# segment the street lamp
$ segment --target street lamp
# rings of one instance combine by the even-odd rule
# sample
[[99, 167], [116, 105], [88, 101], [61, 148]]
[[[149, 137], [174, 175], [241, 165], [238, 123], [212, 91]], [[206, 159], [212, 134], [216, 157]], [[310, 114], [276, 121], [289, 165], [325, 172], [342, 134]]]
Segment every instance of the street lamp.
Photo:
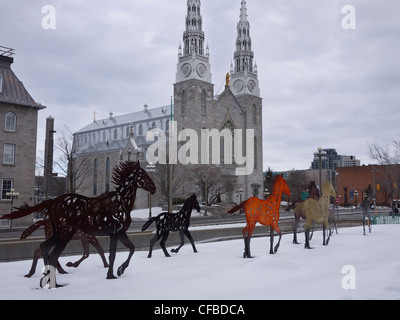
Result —
[[[7, 197], [11, 197], [11, 214], [13, 210], [13, 205], [14, 199], [18, 199], [19, 193], [15, 192], [15, 188], [14, 190], [12, 187], [11, 192], [7, 192], [6, 195]], [[10, 230], [12, 227], [12, 218], [10, 221]]]
[[314, 153], [314, 156], [319, 158], [319, 184], [320, 192], [322, 189], [322, 156], [326, 156], [327, 154], [320, 146], [318, 149], [318, 152]]
[[[152, 179], [151, 174], [151, 173], [155, 172], [155, 165], [153, 163], [149, 163], [146, 167], [146, 171], [148, 172], [151, 179]], [[152, 218], [152, 195], [153, 194], [149, 193], [149, 219]]]

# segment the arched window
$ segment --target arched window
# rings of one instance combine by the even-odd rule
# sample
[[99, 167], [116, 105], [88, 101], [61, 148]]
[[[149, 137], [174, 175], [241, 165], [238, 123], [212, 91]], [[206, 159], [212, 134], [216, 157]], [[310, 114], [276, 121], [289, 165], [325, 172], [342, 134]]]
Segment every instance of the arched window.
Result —
[[3, 91], [3, 88], [4, 78], [2, 74], [0, 74], [0, 93], [4, 92]]
[[113, 137], [114, 140], [118, 140], [118, 132], [116, 128], [114, 131], [114, 139]]
[[220, 155], [221, 159], [221, 165], [228, 168], [232, 166], [233, 162], [234, 146], [233, 140], [234, 136], [234, 127], [231, 121], [228, 120], [224, 125], [222, 130], [221, 143], [220, 145], [221, 151]]
[[166, 132], [169, 132], [170, 130], [170, 120], [167, 120], [166, 123]]
[[207, 98], [206, 100], [207, 96], [206, 93], [203, 89], [203, 91], [201, 95], [201, 110], [202, 114], [207, 115]]
[[105, 180], [105, 192], [109, 192], [110, 190], [110, 184], [111, 166], [110, 159], [111, 158], [107, 157], [106, 162]]
[[5, 121], [5, 129], [6, 131], [15, 132], [16, 130], [16, 115], [12, 112], [10, 112], [6, 114]]
[[96, 196], [97, 196], [98, 188], [97, 179], [98, 181], [98, 161], [96, 158], [94, 161], [93, 179], [93, 195]]
[[107, 140], [106, 135], [106, 131], [103, 131], [103, 142], [106, 142], [106, 138]]
[[143, 130], [143, 126], [144, 125], [140, 124], [139, 129], [139, 136], [143, 136], [143, 132], [144, 134]]
[[187, 94], [185, 90], [183, 90], [181, 96], [181, 112], [182, 114], [186, 114], [187, 110], [186, 111], [187, 107]]
[[252, 117], [253, 125], [256, 125], [257, 123], [257, 108], [255, 104], [253, 104], [252, 109]]
[[152, 125], [152, 129], [156, 129], [156, 122], [153, 122]]

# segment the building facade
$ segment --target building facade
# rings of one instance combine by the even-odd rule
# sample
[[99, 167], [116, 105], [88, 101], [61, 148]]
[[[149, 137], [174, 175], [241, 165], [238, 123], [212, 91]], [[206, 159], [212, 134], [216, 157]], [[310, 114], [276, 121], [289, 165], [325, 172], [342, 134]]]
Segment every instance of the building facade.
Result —
[[[254, 56], [250, 34], [250, 24], [248, 20], [246, 2], [241, 0], [240, 19], [237, 25], [236, 50], [233, 56], [235, 62], [227, 76], [225, 90], [219, 96], [215, 96], [211, 70], [210, 53], [203, 28], [200, 0], [188, 0], [183, 38], [178, 50], [178, 60], [172, 105], [148, 110], [147, 105], [142, 112], [116, 117], [110, 114], [110, 118], [94, 122], [74, 134], [74, 143], [76, 147], [78, 160], [86, 159], [91, 169], [81, 192], [89, 196], [97, 195], [109, 190], [109, 173], [121, 160], [143, 160], [144, 165], [147, 165], [146, 153], [152, 142], [146, 142], [146, 133], [154, 128], [165, 131], [168, 145], [170, 141], [170, 129], [172, 132], [172, 123], [176, 123], [176, 131], [181, 132], [187, 128], [198, 135], [197, 150], [204, 151], [212, 143], [209, 139], [205, 142], [200, 139], [205, 129], [209, 132], [215, 129], [219, 134], [220, 155], [218, 164], [211, 162], [212, 154], [199, 154], [197, 163], [205, 163], [206, 158], [210, 159], [209, 163], [220, 168], [222, 179], [236, 187], [225, 194], [223, 201], [230, 203], [236, 201], [239, 193], [247, 198], [253, 195], [262, 196], [263, 166], [262, 117], [263, 109], [258, 78], [257, 67], [254, 62]], [[236, 170], [244, 167], [243, 163], [228, 161], [224, 156], [228, 150], [233, 154], [234, 148], [241, 148], [243, 157], [249, 148], [249, 142], [254, 151], [252, 158], [253, 165], [250, 174], [238, 175]], [[201, 195], [201, 190], [197, 186], [179, 191], [174, 197], [186, 197], [190, 191]], [[233, 137], [240, 132], [234, 130], [241, 130], [243, 144], [234, 145]], [[160, 180], [157, 192], [165, 193], [166, 178]], [[229, 129], [232, 134], [232, 140], [226, 140], [222, 133]], [[254, 136], [248, 141], [246, 133], [249, 129], [254, 131]], [[183, 163], [185, 169], [190, 171], [192, 163]], [[192, 150], [188, 151], [188, 158], [193, 158]], [[179, 147], [185, 144], [181, 140]], [[160, 199], [166, 198], [159, 194]]]
[[[321, 163], [322, 169], [335, 170], [340, 167], [349, 167], [360, 166], [361, 164], [360, 160], [357, 160], [355, 156], [351, 156], [339, 155], [335, 149], [330, 148], [328, 149], [323, 149], [322, 152]], [[318, 153], [315, 153], [313, 161], [311, 165], [311, 170], [319, 170], [319, 158]]]
[[[38, 112], [46, 107], [35, 102], [24, 86], [11, 69], [11, 65], [13, 62], [13, 50], [4, 47], [0, 47], [0, 123], [1, 127], [0, 132], [0, 174], [1, 184], [0, 215], [9, 214], [12, 207], [18, 207], [26, 203], [29, 205], [34, 205], [35, 173], [36, 153]], [[15, 221], [13, 225], [20, 224], [24, 224], [32, 221], [32, 217], [26, 217], [26, 218]], [[16, 196], [18, 193], [18, 198], [9, 195], [13, 189]], [[2, 221], [3, 228], [10, 222]]]

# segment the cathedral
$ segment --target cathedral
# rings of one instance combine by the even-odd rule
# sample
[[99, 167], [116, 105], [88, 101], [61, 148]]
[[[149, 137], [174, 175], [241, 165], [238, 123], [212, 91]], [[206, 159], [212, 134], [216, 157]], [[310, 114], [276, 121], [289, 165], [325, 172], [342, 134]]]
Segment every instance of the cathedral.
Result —
[[[87, 172], [76, 191], [89, 196], [97, 196], [112, 189], [112, 169], [121, 161], [132, 160], [141, 161], [143, 167], [148, 166], [147, 152], [154, 142], [146, 139], [147, 133], [155, 128], [165, 132], [169, 144], [172, 140], [171, 132], [175, 126], [178, 133], [188, 128], [200, 137], [203, 132], [218, 132], [219, 159], [205, 166], [181, 163], [175, 167], [173, 176], [178, 186], [173, 188], [173, 197], [185, 199], [189, 194], [194, 192], [204, 198], [206, 193], [212, 182], [183, 184], [183, 180], [194, 172], [209, 171], [220, 184], [230, 187], [220, 188], [219, 200], [230, 204], [254, 196], [263, 197], [263, 149], [262, 102], [250, 31], [246, 1], [241, 1], [240, 18], [237, 27], [236, 48], [230, 70], [226, 77], [225, 91], [215, 96], [211, 69], [210, 52], [203, 29], [200, 0], [188, 0], [183, 38], [178, 50], [178, 60], [173, 100], [170, 106], [162, 106], [158, 108], [150, 109], [145, 105], [143, 111], [116, 117], [111, 113], [109, 118], [95, 121], [74, 134], [74, 146], [79, 167], [87, 167]], [[168, 197], [168, 176], [165, 165], [155, 163], [156, 171], [151, 174], [157, 185], [155, 205], [162, 204]], [[226, 158], [229, 152], [245, 157], [250, 149], [252, 169], [246, 175], [238, 175], [238, 169], [244, 165]], [[196, 139], [200, 151], [208, 150], [211, 140]], [[146, 207], [148, 202], [144, 201], [137, 207]], [[230, 139], [225, 138], [226, 132], [231, 132]], [[246, 132], [255, 132], [248, 139]], [[185, 141], [180, 140], [179, 146], [183, 146]], [[207, 153], [205, 157], [216, 156]]]

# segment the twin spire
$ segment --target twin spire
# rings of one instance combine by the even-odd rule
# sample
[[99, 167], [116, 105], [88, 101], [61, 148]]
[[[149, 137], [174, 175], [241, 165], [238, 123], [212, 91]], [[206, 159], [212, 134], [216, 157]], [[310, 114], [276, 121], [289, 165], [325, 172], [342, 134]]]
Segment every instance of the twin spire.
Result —
[[[205, 34], [203, 31], [203, 20], [201, 14], [201, 0], [187, 0], [187, 12], [185, 24], [185, 30], [183, 34], [183, 50], [181, 44], [179, 47], [179, 57], [180, 61], [178, 68], [177, 82], [187, 79], [193, 71], [197, 68], [194, 62], [200, 59], [204, 65], [199, 65], [198, 74], [199, 78], [208, 78], [203, 76], [206, 72], [210, 73], [209, 62], [209, 48], [204, 49], [205, 45]], [[240, 19], [237, 25], [237, 34], [234, 57], [234, 66], [232, 63], [230, 73], [233, 80], [239, 76], [243, 78], [241, 82], [237, 82], [237, 89], [245, 85], [249, 85], [253, 94], [258, 95], [257, 65], [254, 62], [254, 53], [252, 50], [252, 41], [250, 35], [250, 24], [248, 20], [246, 1], [241, 0]], [[247, 79], [248, 73], [253, 75], [254, 81], [251, 82]], [[187, 59], [192, 56], [192, 62], [190, 67]], [[236, 90], [235, 93], [239, 94], [243, 90]]]

